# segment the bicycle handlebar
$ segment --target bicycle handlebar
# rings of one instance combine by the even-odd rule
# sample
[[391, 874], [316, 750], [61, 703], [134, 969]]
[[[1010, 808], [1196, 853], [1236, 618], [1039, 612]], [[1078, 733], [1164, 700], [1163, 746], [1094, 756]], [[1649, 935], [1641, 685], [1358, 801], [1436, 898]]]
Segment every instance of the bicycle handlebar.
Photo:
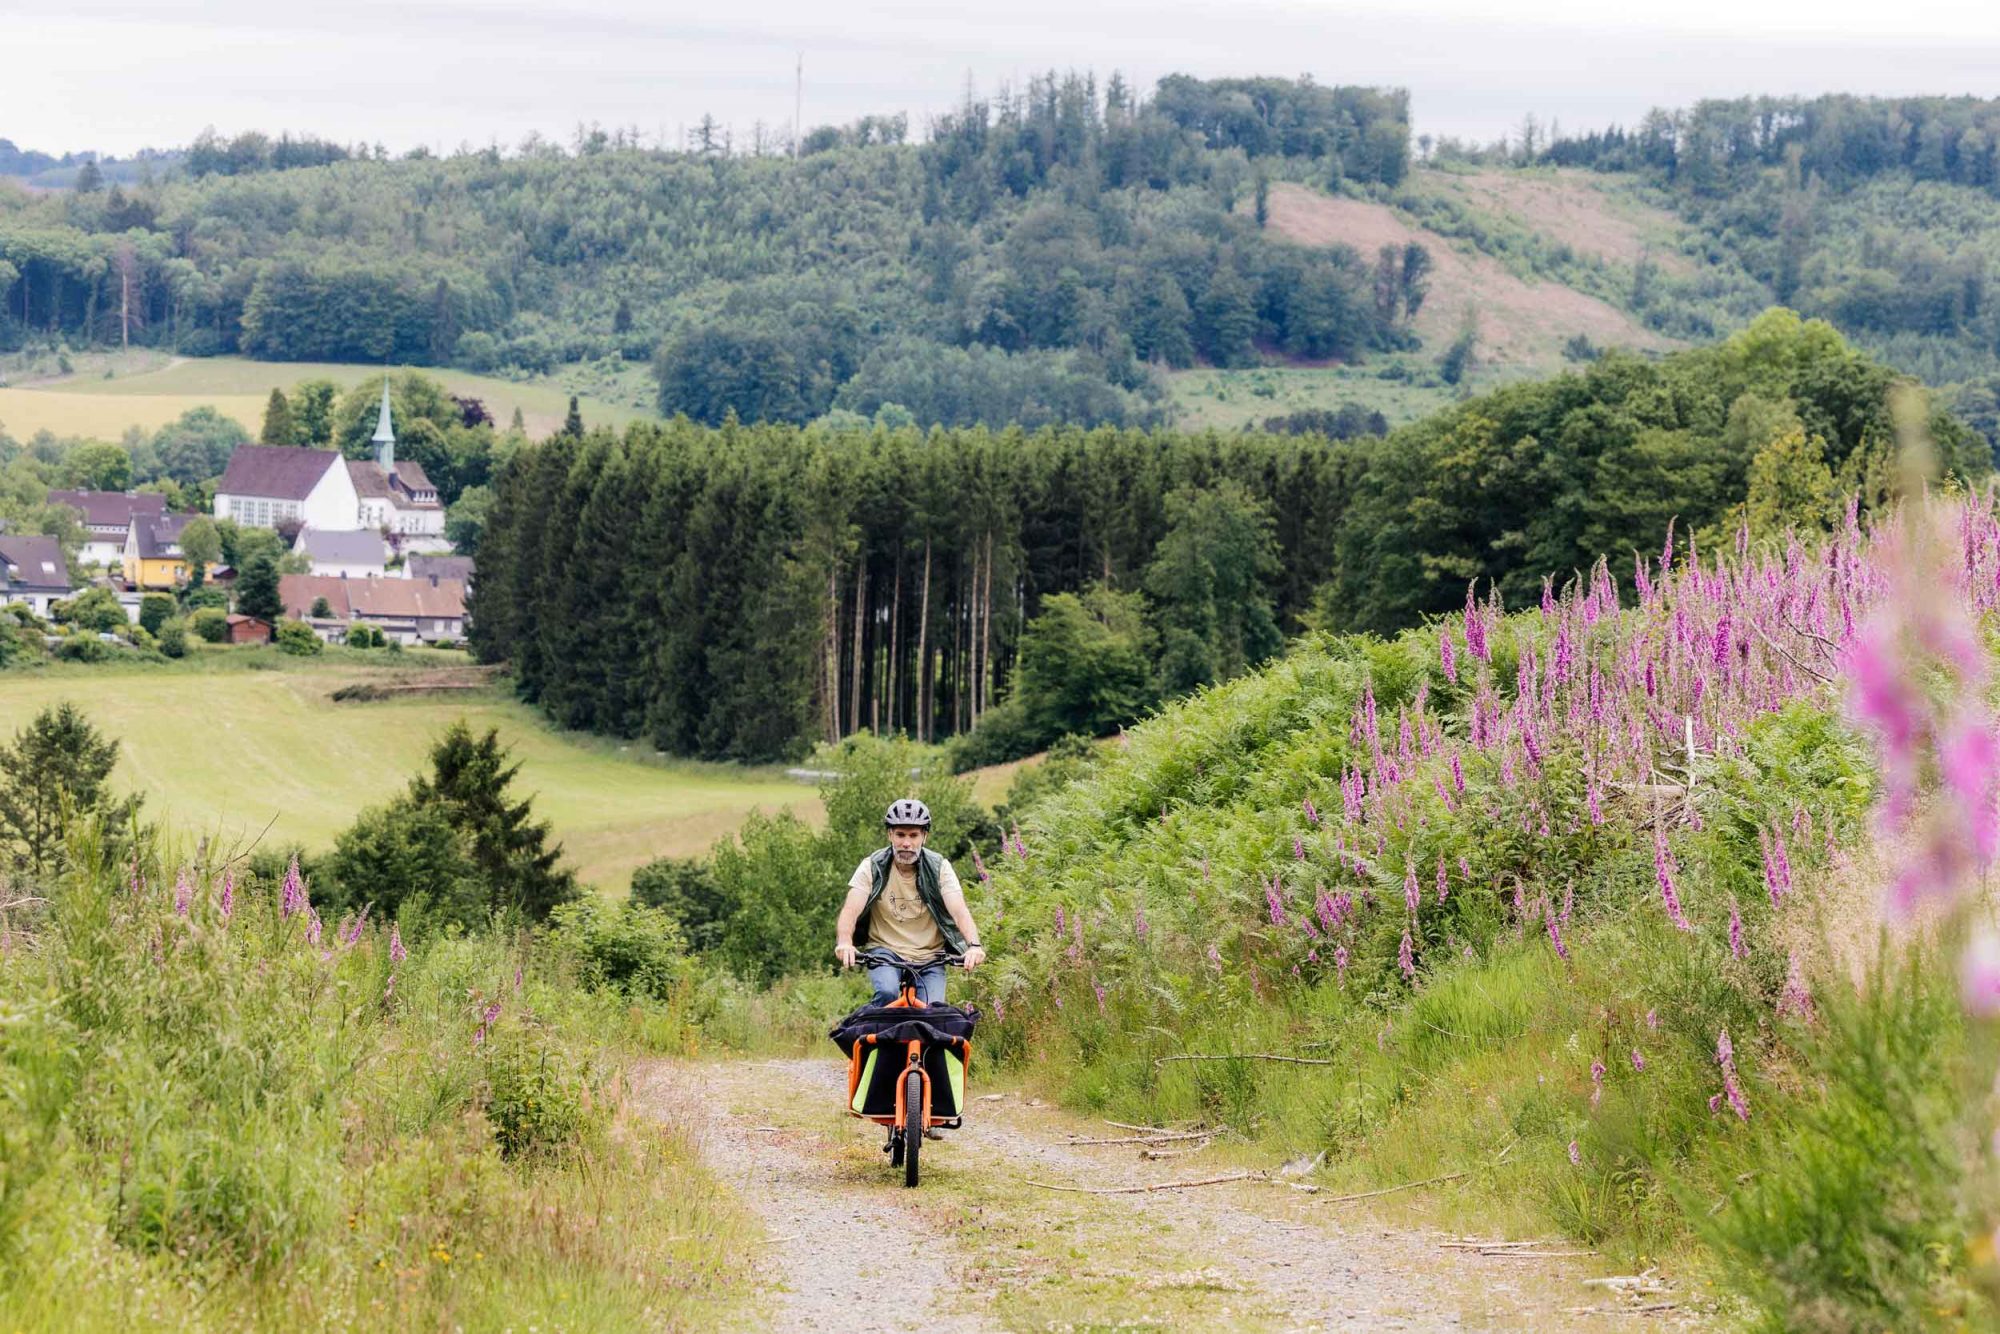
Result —
[[875, 948], [857, 950], [855, 957], [857, 965], [882, 965], [914, 971], [936, 965], [963, 966], [965, 955], [947, 951], [922, 962], [907, 960], [887, 950]]

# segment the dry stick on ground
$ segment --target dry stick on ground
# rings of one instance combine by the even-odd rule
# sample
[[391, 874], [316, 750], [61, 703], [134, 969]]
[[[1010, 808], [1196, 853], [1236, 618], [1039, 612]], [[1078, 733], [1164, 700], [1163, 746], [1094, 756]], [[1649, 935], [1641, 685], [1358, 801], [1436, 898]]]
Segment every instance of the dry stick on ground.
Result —
[[1470, 1173], [1462, 1171], [1437, 1177], [1402, 1184], [1378, 1190], [1327, 1198], [1326, 1203], [1344, 1203], [1372, 1198], [1451, 1181], [1466, 1177]]
[[1242, 1053], [1238, 1054], [1177, 1054], [1155, 1058], [1154, 1064], [1178, 1061], [1260, 1060], [1305, 1065], [1334, 1065], [1335, 1060], [1320, 1058], [1308, 1058], [1277, 1054], [1259, 1053]]
[[[1103, 1123], [1114, 1128], [1151, 1134], [1172, 1134], [1179, 1133], [1188, 1128], [1160, 1127], [1122, 1123], [1111, 1120], [1105, 1119]], [[1193, 1129], [1200, 1129], [1198, 1123]]]
[[1041, 1188], [1065, 1192], [1099, 1195], [1148, 1193], [1220, 1184], [1246, 1180], [1268, 1180], [1268, 1174], [1260, 1172], [1243, 1171], [1206, 1178], [1166, 1182], [1143, 1185], [1102, 1188], [1077, 1187], [1024, 1179], [1025, 1184]]
[[1206, 1141], [1191, 1148], [1175, 1150], [1140, 1148], [1139, 1157], [1143, 1160], [1163, 1160], [1201, 1153], [1212, 1147], [1212, 1142]]
[[1065, 1146], [1159, 1144], [1196, 1139], [1213, 1138], [1220, 1131], [1193, 1131], [1189, 1132], [1175, 1132], [1156, 1135], [1098, 1138], [1072, 1138], [1065, 1141]]

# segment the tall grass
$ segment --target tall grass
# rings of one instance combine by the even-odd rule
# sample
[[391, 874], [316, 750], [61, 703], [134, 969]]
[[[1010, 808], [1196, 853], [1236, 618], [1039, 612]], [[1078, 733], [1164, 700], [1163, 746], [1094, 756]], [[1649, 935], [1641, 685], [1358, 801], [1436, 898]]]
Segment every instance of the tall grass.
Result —
[[[1830, 1292], [1821, 1325], [1867, 1327], [1868, 1299], [1841, 1286], [1851, 1253], [1812, 1247], [1811, 1232], [1847, 1214], [1856, 1246], [1897, 1253], [1909, 1272], [1880, 1286], [1905, 1297], [1952, 1286], [1937, 1245], [1959, 1222], [1903, 1228], [1892, 1215], [1937, 1198], [1965, 1167], [1867, 1185], [1869, 1155], [1903, 1150], [1932, 1132], [1878, 1127], [1866, 1153], [1822, 1129], [1896, 1079], [1926, 1089], [1925, 1047], [1949, 1050], [1951, 1032], [1889, 977], [1884, 1013], [1917, 1006], [1904, 1028], [1847, 1024], [1837, 1002], [1853, 991], [1827, 941], [1853, 937], [1848, 886], [1879, 782], [1870, 743], [1842, 720], [1834, 678], [1856, 626], [1889, 591], [1877, 542], [1851, 521], [1823, 552], [1792, 545], [1701, 560], [1676, 552], [1640, 564], [1627, 599], [1603, 567], [1524, 614], [1483, 605], [1397, 640], [1318, 639], [1266, 672], [1165, 710], [1089, 779], [1042, 801], [994, 859], [982, 913], [999, 922], [994, 968], [978, 975], [990, 1041], [1067, 1099], [1126, 1116], [1220, 1121], [1276, 1150], [1319, 1154], [1336, 1182], [1382, 1186], [1464, 1172], [1414, 1207], [1461, 1219], [1467, 1203], [1517, 1227], [1557, 1228], [1635, 1262], [1668, 1253], [1694, 1263], [1734, 1234], [1706, 1227], [1741, 1197], [1767, 1200], [1758, 1229], [1800, 1242], [1786, 1269], [1761, 1260], [1731, 1266], [1739, 1290], [1781, 1322], [1807, 1292]], [[1987, 504], [1954, 508], [1952, 593], [1981, 615], [1994, 612], [2000, 531]], [[1848, 1154], [1838, 1201], [1809, 1181], [1814, 1142]], [[1247, 1059], [1260, 1052], [1330, 1062], [1295, 1066]], [[1184, 1053], [1245, 1059], [1163, 1062]]]
[[690, 1028], [673, 1006], [580, 987], [575, 961], [544, 940], [448, 937], [410, 945], [370, 922], [319, 923], [303, 904], [288, 912], [281, 887], [186, 861], [148, 842], [131, 865], [108, 864], [102, 843], [82, 835], [71, 870], [25, 918], [16, 909], [0, 957], [0, 1327], [30, 1329], [191, 1328], [644, 1328], [705, 1326], [736, 1295], [733, 1253], [747, 1224], [706, 1182], [695, 1160], [692, 1123], [662, 1123], [629, 1097], [620, 1054], [639, 1044], [684, 1044]]

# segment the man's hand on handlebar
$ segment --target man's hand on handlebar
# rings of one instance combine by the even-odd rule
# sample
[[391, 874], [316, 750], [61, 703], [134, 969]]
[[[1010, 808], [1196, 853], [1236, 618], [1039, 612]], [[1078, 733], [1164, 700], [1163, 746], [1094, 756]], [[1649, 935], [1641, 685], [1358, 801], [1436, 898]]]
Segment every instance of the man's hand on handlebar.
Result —
[[968, 948], [963, 957], [962, 965], [966, 971], [971, 971], [985, 961], [987, 956], [983, 946], [973, 945]]
[[855, 946], [848, 942], [842, 942], [836, 945], [835, 954], [838, 961], [843, 968], [851, 968], [856, 965], [858, 952]]

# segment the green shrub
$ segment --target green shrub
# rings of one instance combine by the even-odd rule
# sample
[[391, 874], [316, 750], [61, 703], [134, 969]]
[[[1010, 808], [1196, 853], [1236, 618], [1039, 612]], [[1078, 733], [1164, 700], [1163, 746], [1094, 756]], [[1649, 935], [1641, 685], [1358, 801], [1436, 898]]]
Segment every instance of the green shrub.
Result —
[[634, 871], [631, 884], [631, 901], [660, 910], [680, 929], [690, 949], [702, 953], [715, 947], [735, 905], [724, 893], [708, 863], [702, 859], [657, 858]]
[[156, 646], [161, 653], [170, 658], [183, 658], [187, 651], [187, 623], [181, 620], [175, 619], [163, 623], [156, 636]]
[[68, 624], [87, 631], [115, 632], [124, 630], [130, 622], [123, 608], [111, 590], [94, 586], [72, 599], [52, 603], [52, 618], [59, 624]]
[[588, 1074], [562, 1044], [509, 1028], [489, 1036], [482, 1044], [485, 1085], [482, 1106], [503, 1155], [510, 1158], [574, 1149], [595, 1120], [589, 1109], [590, 1092]]
[[593, 895], [559, 905], [551, 912], [552, 942], [574, 960], [579, 978], [592, 987], [612, 987], [626, 994], [666, 1000], [687, 970], [684, 941], [673, 920], [664, 911], [631, 901], [614, 907]]
[[175, 599], [166, 593], [144, 593], [141, 598], [138, 624], [151, 634], [157, 636], [160, 628], [176, 611]]
[[279, 622], [276, 632], [276, 642], [281, 652], [299, 656], [309, 656], [321, 654], [324, 648], [323, 643], [310, 627], [301, 621], [287, 619]]
[[118, 655], [118, 649], [98, 638], [96, 632], [83, 632], [67, 636], [56, 646], [55, 657], [59, 660], [68, 662], [99, 663], [110, 660]]
[[200, 639], [210, 643], [224, 643], [228, 637], [227, 613], [222, 607], [206, 606], [192, 612], [188, 625]]
[[345, 642], [348, 647], [364, 649], [383, 647], [388, 641], [383, 631], [376, 627], [361, 623], [354, 623], [348, 630], [345, 637]]

